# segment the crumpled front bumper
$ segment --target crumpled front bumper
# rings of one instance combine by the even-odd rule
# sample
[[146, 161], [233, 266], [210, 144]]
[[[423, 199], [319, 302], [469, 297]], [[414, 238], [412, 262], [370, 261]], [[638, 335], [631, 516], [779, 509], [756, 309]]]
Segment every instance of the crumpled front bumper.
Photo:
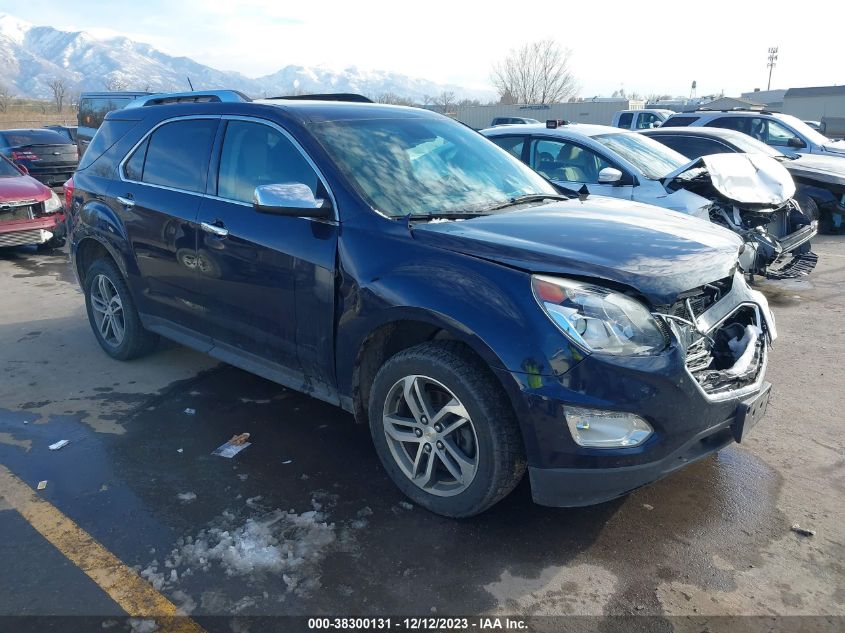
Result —
[[[514, 400], [526, 447], [533, 496], [537, 503], [555, 506], [582, 506], [609, 500], [655, 480], [708, 455], [741, 438], [743, 421], [748, 410], [764, 411], [770, 385], [764, 380], [769, 346], [777, 336], [775, 322], [764, 296], [747, 285], [737, 272], [730, 291], [695, 319], [699, 330], [706, 333], [717, 330], [739, 310], [753, 310], [759, 319], [757, 324], [762, 332], [763, 357], [755, 377], [740, 388], [710, 394], [686, 367], [687, 345], [694, 339], [675, 336], [667, 349], [655, 356], [621, 357], [592, 354], [561, 376], [539, 376], [499, 370], [500, 380], [516, 385], [520, 396]], [[642, 445], [628, 448], [589, 448], [578, 445], [571, 437], [563, 411], [566, 405], [633, 413], [646, 420], [655, 431]]]

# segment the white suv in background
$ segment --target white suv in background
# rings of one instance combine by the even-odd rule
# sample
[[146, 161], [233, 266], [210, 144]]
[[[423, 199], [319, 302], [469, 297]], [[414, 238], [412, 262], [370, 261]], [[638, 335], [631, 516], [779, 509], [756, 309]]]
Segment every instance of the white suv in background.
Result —
[[703, 126], [736, 130], [776, 148], [786, 155], [807, 154], [820, 154], [845, 157], [845, 141], [834, 141], [824, 136], [799, 119], [790, 115], [764, 110], [727, 110], [719, 111], [700, 110], [692, 112], [685, 112], [672, 115], [663, 123], [662, 127]]

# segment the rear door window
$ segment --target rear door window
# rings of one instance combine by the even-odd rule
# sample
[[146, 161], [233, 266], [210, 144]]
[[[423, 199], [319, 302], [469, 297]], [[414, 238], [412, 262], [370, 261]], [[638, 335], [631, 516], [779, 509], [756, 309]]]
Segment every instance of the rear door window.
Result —
[[298, 183], [307, 185], [316, 197], [318, 184], [317, 174], [302, 154], [285, 135], [274, 128], [257, 122], [239, 121], [228, 121], [220, 158], [217, 188], [217, 196], [239, 202], [252, 203], [255, 188], [260, 185]]
[[[211, 149], [218, 126], [218, 119], [189, 119], [167, 123], [155, 130], [149, 138], [145, 159], [143, 163], [141, 182], [193, 192], [204, 192]], [[133, 163], [133, 169], [137, 168], [134, 154], [128, 163]]]
[[621, 114], [617, 124], [617, 127], [626, 129], [630, 129], [633, 118], [633, 113], [628, 112]]

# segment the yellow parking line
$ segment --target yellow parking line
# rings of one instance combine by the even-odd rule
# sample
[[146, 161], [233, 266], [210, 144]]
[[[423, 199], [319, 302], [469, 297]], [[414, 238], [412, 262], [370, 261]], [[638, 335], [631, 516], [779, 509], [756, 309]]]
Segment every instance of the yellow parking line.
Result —
[[144, 618], [155, 618], [159, 627], [156, 631], [172, 633], [205, 633], [195, 621], [181, 615], [176, 606], [156, 590], [146, 581], [50, 503], [38, 496], [32, 488], [13, 474], [4, 466], [0, 464], [0, 495], [46, 539], [96, 583], [104, 591], [131, 617]]

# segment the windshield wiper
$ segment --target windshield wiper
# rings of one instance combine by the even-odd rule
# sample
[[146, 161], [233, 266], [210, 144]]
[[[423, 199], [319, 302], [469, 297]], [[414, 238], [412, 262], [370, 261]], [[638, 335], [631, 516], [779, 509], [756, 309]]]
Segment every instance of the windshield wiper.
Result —
[[509, 201], [492, 206], [487, 208], [486, 211], [493, 211], [532, 202], [540, 202], [544, 200], [570, 200], [571, 198], [565, 195], [553, 194], [530, 194], [511, 198]]
[[489, 211], [485, 210], [484, 211], [474, 212], [436, 212], [420, 214], [410, 214], [405, 217], [409, 223], [414, 222], [423, 222], [438, 219], [452, 220], [465, 219], [489, 215]]

